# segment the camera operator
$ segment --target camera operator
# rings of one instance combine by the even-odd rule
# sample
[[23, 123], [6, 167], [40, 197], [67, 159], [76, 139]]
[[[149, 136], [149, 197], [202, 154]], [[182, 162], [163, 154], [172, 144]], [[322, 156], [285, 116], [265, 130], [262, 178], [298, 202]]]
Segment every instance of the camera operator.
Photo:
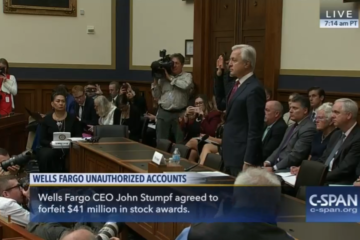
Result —
[[158, 99], [159, 108], [157, 116], [156, 130], [157, 134], [157, 139], [169, 139], [171, 132], [175, 137], [175, 142], [180, 144], [183, 140], [183, 134], [179, 125], [178, 120], [187, 108], [191, 90], [193, 87], [192, 75], [183, 71], [183, 68], [185, 59], [182, 54], [177, 53], [172, 55], [171, 58], [173, 65], [171, 69], [172, 73], [169, 73], [164, 67], [165, 79], [154, 79], [151, 88], [153, 97]]
[[17, 165], [13, 166], [9, 166], [6, 170], [2, 169], [1, 164], [3, 162], [9, 159], [10, 159], [10, 157], [6, 149], [0, 148], [0, 175], [16, 175], [20, 169], [20, 166]]

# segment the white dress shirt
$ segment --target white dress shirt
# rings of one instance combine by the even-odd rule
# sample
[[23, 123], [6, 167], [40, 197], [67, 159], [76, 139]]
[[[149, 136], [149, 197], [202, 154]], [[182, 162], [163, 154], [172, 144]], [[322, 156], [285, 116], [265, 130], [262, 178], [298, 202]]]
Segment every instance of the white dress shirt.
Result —
[[21, 206], [13, 199], [2, 197], [0, 197], [0, 216], [6, 218], [11, 215], [11, 221], [19, 225], [23, 226], [27, 226], [30, 221], [30, 215], [29, 211], [28, 211]]
[[236, 80], [236, 82], [239, 81], [239, 83], [238, 87], [239, 87], [249, 78], [253, 75], [253, 72], [251, 72], [247, 74], [241, 78]]

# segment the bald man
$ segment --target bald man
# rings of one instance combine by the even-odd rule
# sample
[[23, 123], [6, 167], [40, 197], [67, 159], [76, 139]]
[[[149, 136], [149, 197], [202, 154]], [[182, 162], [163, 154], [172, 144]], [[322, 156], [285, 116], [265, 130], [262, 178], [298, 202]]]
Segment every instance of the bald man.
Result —
[[282, 104], [278, 101], [267, 101], [265, 108], [265, 123], [266, 127], [265, 127], [262, 139], [263, 157], [264, 161], [272, 154], [275, 149], [277, 149], [281, 142], [288, 126], [285, 122], [282, 117], [283, 112], [283, 108]]
[[[95, 240], [97, 239], [95, 235], [90, 231], [86, 229], [79, 229], [74, 231], [65, 233], [62, 237], [61, 240]], [[120, 240], [119, 238], [113, 237], [114, 238], [110, 238], [110, 240]]]

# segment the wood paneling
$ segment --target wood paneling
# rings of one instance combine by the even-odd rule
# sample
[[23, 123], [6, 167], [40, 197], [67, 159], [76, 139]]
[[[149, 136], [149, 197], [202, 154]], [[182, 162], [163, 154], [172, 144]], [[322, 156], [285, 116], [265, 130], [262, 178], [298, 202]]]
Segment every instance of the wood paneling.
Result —
[[[70, 80], [63, 81], [65, 80], [34, 81], [31, 81], [18, 79], [18, 93], [15, 97], [15, 112], [24, 113], [28, 116], [25, 107], [26, 107], [30, 110], [42, 113], [45, 113], [51, 111], [51, 97], [52, 91], [57, 85], [61, 84], [65, 84], [69, 90], [75, 85], [84, 85], [88, 84], [84, 81]], [[134, 88], [138, 88], [139, 90], [145, 97], [149, 111], [151, 111], [152, 107], [152, 97], [150, 88], [151, 84], [150, 82], [129, 82]], [[108, 86], [109, 82], [103, 82], [99, 83], [104, 94], [106, 97], [108, 94]]]
[[0, 118], [0, 148], [4, 148], [9, 152], [10, 156], [19, 154], [24, 151], [26, 147], [27, 133], [26, 126], [28, 122], [24, 114], [17, 113], [13, 116], [9, 117], [4, 117]]
[[274, 0], [270, 1], [262, 0], [216, 0], [212, 1], [204, 0], [194, 0], [194, 57], [193, 72], [194, 80], [200, 87], [200, 91], [210, 96], [213, 94], [213, 83], [212, 79], [215, 71], [216, 59], [220, 53], [226, 52], [230, 55], [231, 47], [236, 44], [248, 44], [253, 46], [257, 52], [257, 60], [255, 70], [256, 76], [270, 89], [275, 92], [280, 69], [281, 41], [282, 13], [282, 0]]

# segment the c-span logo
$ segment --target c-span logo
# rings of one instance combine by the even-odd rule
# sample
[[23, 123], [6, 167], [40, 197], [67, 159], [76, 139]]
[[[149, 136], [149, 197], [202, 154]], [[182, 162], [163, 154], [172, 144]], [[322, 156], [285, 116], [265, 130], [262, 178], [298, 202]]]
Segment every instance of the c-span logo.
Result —
[[320, 28], [359, 28], [359, 19], [358, 8], [356, 3], [351, 2], [347, 2], [343, 0], [320, 0]]
[[359, 207], [359, 198], [360, 192], [358, 188], [354, 187], [307, 187], [306, 190], [307, 199], [306, 206], [306, 218], [307, 222], [360, 222]]

